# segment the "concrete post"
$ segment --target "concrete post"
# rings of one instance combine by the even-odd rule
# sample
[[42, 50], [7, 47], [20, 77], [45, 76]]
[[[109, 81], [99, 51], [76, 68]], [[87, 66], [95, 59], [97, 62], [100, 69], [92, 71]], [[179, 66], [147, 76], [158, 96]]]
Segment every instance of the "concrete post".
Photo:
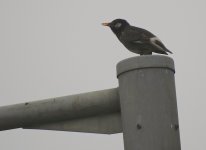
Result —
[[117, 64], [117, 76], [119, 80], [119, 91], [121, 111], [123, 131], [124, 142], [125, 150], [180, 150], [180, 142], [179, 131], [178, 118], [176, 98], [174, 76], [174, 64], [172, 59], [168, 57], [164, 56], [156, 55], [150, 56], [142, 56], [130, 58], [122, 61]]

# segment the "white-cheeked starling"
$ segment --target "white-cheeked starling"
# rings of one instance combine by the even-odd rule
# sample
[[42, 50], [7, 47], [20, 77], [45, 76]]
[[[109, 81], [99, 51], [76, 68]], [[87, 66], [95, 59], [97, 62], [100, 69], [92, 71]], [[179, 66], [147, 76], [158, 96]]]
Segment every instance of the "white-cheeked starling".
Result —
[[117, 37], [122, 44], [130, 51], [141, 55], [150, 55], [153, 53], [151, 52], [168, 55], [168, 52], [172, 54], [172, 52], [166, 48], [162, 42], [161, 43], [160, 39], [150, 32], [144, 29], [137, 27], [131, 26], [126, 20], [122, 19], [116, 19], [109, 23], [102, 23], [103, 26], [107, 26], [110, 27], [113, 32]]

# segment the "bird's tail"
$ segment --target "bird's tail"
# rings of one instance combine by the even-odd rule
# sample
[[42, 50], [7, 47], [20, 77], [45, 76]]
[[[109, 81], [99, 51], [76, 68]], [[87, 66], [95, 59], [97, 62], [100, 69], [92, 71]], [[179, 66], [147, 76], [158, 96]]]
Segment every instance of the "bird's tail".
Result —
[[170, 53], [173, 54], [170, 50], [166, 49], [165, 50], [165, 51]]

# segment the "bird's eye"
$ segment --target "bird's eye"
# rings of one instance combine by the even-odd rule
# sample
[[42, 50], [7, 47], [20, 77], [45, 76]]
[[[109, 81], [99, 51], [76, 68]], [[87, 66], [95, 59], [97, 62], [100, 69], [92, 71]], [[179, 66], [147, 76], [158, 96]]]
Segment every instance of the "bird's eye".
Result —
[[123, 25], [120, 23], [116, 23], [115, 26], [115, 28], [119, 28]]

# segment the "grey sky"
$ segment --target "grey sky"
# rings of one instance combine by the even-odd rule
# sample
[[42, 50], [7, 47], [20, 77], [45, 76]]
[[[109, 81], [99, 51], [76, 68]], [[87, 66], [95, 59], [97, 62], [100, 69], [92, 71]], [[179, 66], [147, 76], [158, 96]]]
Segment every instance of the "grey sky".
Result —
[[[89, 0], [85, 1], [73, 0], [0, 0], [0, 105], [5, 105], [47, 98], [97, 90], [105, 89], [118, 86], [116, 75], [116, 64], [121, 60], [135, 55], [125, 49], [109, 29], [100, 25], [105, 21], [110, 21], [116, 18], [122, 18], [127, 19], [130, 24], [148, 29], [159, 37], [163, 42], [174, 54], [170, 56], [175, 60], [176, 70], [176, 84], [182, 149], [193, 150], [204, 150], [206, 146], [206, 121], [205, 116], [206, 112], [205, 105], [206, 61], [205, 57], [206, 53], [205, 39], [206, 31], [206, 17], [205, 0], [172, 0], [157, 0], [153, 1], [145, 0], [135, 1], [129, 0], [124, 1], [114, 0], [105, 0], [101, 1]], [[58, 149], [93, 150], [97, 149], [100, 150], [110, 149], [117, 150], [123, 150], [123, 145], [122, 134], [110, 135], [85, 134], [77, 133], [54, 131], [45, 131], [16, 129], [14, 130], [0, 132], [0, 147], [4, 150], [29, 149], [33, 150], [38, 149], [47, 149], [54, 150]]]

